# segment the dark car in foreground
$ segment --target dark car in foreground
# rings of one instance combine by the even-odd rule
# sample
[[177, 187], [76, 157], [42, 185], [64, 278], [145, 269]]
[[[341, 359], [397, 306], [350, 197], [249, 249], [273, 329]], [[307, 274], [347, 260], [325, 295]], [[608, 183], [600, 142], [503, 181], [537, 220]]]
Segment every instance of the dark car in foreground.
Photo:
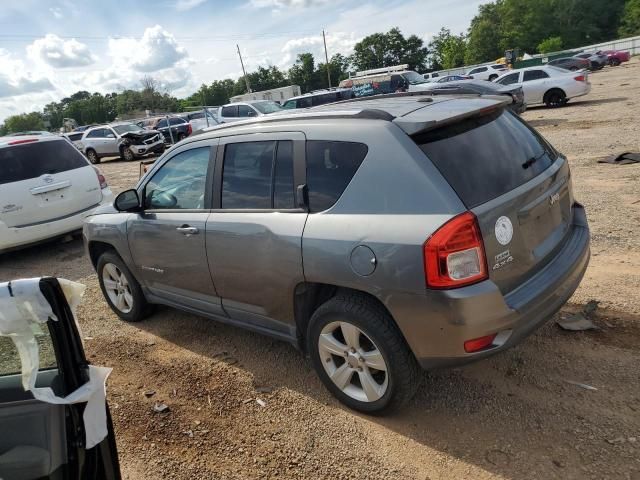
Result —
[[[589, 230], [584, 208], [574, 200], [568, 160], [507, 107], [511, 99], [401, 93], [358, 99], [220, 125], [180, 143], [155, 163], [134, 188], [120, 193], [113, 206], [98, 210], [84, 225], [85, 244], [108, 306], [125, 321], [139, 321], [149, 315], [153, 304], [167, 305], [288, 341], [307, 353], [324, 385], [344, 404], [367, 413], [399, 406], [411, 398], [420, 382], [419, 369], [458, 365], [491, 356], [519, 343], [562, 307], [579, 285], [589, 260]], [[267, 352], [263, 352], [265, 362], [278, 362]]]
[[430, 84], [425, 90], [433, 95], [491, 95], [506, 96], [512, 99], [509, 108], [517, 114], [525, 113], [527, 107], [524, 98], [523, 88], [519, 85], [500, 85], [490, 81], [478, 80], [460, 80], [456, 81], [447, 82], [443, 84], [435, 83]]

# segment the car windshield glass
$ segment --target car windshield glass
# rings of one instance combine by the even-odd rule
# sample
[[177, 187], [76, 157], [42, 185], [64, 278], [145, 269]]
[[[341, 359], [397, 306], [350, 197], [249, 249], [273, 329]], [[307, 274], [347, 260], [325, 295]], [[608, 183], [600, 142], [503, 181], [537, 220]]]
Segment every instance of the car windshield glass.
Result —
[[275, 102], [269, 101], [260, 102], [252, 103], [252, 106], [262, 113], [267, 114], [274, 113], [283, 110], [281, 106]]
[[139, 129], [141, 128], [133, 124], [124, 124], [122, 125], [118, 125], [113, 127], [114, 130], [120, 135], [127, 132], [137, 131], [141, 130]]
[[68, 142], [61, 140], [48, 141], [28, 143], [0, 149], [0, 164], [2, 168], [0, 172], [0, 185], [38, 177], [47, 174], [54, 174], [88, 166], [88, 162], [76, 148]]
[[409, 71], [411, 72], [406, 72], [401, 75], [411, 84], [414, 85], [416, 84], [427, 83], [427, 82], [422, 76], [417, 73], [413, 71]]
[[414, 140], [451, 185], [468, 208], [473, 208], [508, 192], [539, 175], [551, 165], [557, 155], [547, 142], [515, 115], [510, 112], [498, 110], [482, 116], [472, 118], [415, 136]]

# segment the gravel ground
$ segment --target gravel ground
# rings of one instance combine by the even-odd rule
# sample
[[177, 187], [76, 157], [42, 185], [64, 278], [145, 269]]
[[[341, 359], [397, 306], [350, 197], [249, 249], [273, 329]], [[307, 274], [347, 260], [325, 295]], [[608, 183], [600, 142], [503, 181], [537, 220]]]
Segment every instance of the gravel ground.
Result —
[[[640, 273], [640, 165], [618, 166], [596, 163], [596, 159], [615, 152], [639, 151], [640, 59], [635, 57], [631, 63], [592, 74], [593, 92], [560, 109], [532, 108], [523, 115], [570, 159], [576, 196], [586, 207], [592, 231], [592, 259], [583, 283], [559, 317], [581, 310], [589, 299], [599, 300], [601, 306], [592, 317], [600, 330], [579, 333], [562, 331], [551, 321], [520, 345], [503, 354], [467, 367], [429, 373], [411, 405], [399, 414], [381, 418], [357, 414], [341, 406], [325, 391], [308, 363], [289, 345], [164, 307], [140, 325], [125, 325], [108, 309], [79, 241], [57, 242], [0, 256], [0, 280], [49, 274], [87, 283], [88, 289], [79, 314], [90, 359], [96, 364], [115, 367], [108, 388], [124, 477], [128, 479], [379, 478], [399, 479], [490, 478], [605, 478], [640, 479]], [[137, 177], [138, 165], [109, 160], [101, 167], [116, 192], [132, 185]], [[156, 401], [168, 404], [169, 412], [155, 415], [152, 410]], [[598, 390], [587, 390], [571, 382], [589, 384]]]

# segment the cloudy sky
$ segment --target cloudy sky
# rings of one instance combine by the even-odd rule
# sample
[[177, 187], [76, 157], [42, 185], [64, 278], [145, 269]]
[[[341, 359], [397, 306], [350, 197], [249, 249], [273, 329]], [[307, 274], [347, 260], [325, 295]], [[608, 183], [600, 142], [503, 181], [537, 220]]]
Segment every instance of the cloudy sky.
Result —
[[157, 79], [175, 96], [188, 96], [202, 84], [224, 78], [236, 78], [242, 74], [235, 46], [239, 44], [249, 72], [260, 65], [275, 65], [286, 69], [294, 62], [298, 53], [310, 51], [320, 60], [322, 54], [322, 29], [326, 30], [329, 55], [339, 52], [348, 55], [357, 41], [368, 34], [398, 26], [404, 34], [415, 34], [427, 40], [444, 25], [457, 33], [466, 30], [481, 1], [471, 0], [372, 0], [368, 1], [336, 0], [139, 0], [98, 1], [94, 0], [20, 0], [3, 2], [0, 11], [0, 122], [9, 115], [26, 111], [41, 110], [44, 105], [80, 90], [105, 93], [138, 86], [141, 76], [149, 75]]

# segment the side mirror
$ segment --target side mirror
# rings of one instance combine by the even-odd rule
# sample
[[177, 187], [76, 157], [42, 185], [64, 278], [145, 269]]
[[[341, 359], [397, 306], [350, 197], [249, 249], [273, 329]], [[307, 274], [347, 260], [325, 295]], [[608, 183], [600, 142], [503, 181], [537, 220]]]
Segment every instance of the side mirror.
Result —
[[140, 199], [138, 193], [135, 189], [131, 189], [122, 192], [117, 196], [114, 202], [114, 206], [118, 211], [123, 212], [127, 212], [136, 211], [140, 210]]

